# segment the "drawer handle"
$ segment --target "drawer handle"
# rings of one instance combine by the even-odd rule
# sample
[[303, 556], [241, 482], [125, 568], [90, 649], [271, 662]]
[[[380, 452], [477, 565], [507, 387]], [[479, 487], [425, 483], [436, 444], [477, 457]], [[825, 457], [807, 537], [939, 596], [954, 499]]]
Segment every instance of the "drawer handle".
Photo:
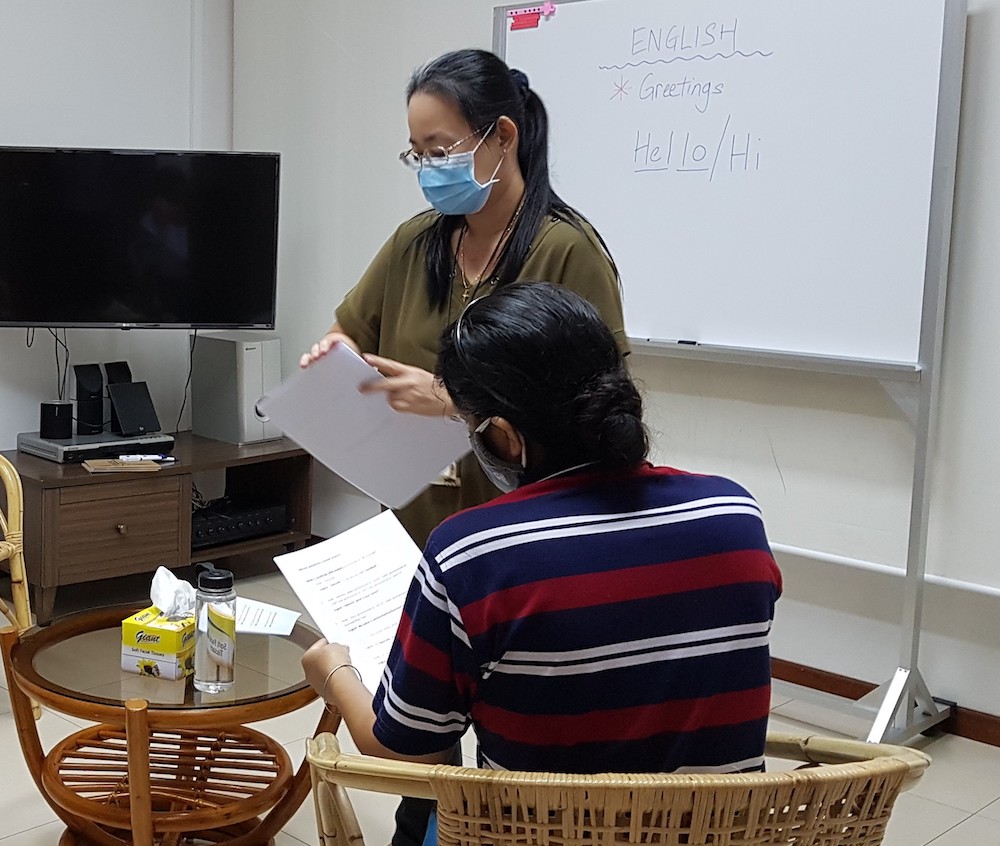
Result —
[[122, 524], [118, 524], [115, 528], [120, 535], [125, 536], [128, 530], [126, 525]]

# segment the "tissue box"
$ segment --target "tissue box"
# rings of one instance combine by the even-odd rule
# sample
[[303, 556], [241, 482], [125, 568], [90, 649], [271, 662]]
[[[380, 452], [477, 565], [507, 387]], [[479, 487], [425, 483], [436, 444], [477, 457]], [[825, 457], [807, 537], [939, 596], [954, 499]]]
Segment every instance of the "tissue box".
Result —
[[122, 621], [122, 667], [124, 671], [157, 676], [169, 679], [182, 678], [193, 673], [193, 656], [195, 632], [195, 621], [193, 616], [174, 621], [166, 619], [154, 605]]
[[123, 645], [121, 653], [121, 667], [123, 671], [170, 680], [183, 679], [194, 672], [194, 646], [184, 652], [176, 654], [168, 654], [136, 647], [128, 647]]

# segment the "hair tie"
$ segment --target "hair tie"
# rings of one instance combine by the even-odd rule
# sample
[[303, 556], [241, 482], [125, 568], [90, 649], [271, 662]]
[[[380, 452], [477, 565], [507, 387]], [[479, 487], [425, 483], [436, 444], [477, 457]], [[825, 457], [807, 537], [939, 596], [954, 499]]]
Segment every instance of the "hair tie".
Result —
[[520, 96], [523, 101], [527, 99], [530, 89], [529, 79], [525, 73], [518, 69], [511, 69], [510, 74]]

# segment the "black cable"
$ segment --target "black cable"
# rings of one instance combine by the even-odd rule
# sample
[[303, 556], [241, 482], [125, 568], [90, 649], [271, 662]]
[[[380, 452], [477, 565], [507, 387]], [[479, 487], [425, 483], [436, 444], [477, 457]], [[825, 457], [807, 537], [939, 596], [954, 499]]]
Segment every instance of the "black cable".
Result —
[[25, 342], [26, 344], [26, 348], [31, 348], [34, 342], [35, 331], [35, 327], [26, 327], [26, 337]]
[[180, 429], [181, 420], [186, 404], [193, 371], [193, 358], [198, 336], [198, 330], [194, 328], [189, 344], [189, 367], [184, 389], [182, 400], [175, 427], [173, 434], [175, 435], [179, 433]]
[[196, 483], [192, 479], [192, 511], [194, 512], [205, 509], [210, 504], [198, 487]]
[[[48, 328], [47, 330], [54, 340], [54, 351], [56, 367], [57, 389], [57, 399], [62, 401], [66, 394], [70, 356], [68, 344], [67, 330], [63, 327], [63, 337], [60, 339], [58, 329]], [[60, 349], [62, 353], [62, 361], [60, 361]]]
[[60, 391], [60, 400], [64, 398], [67, 392], [68, 371], [70, 359], [70, 353], [68, 345], [68, 337], [66, 328], [64, 326], [63, 331], [63, 345], [65, 352], [65, 358], [63, 370], [63, 379]]

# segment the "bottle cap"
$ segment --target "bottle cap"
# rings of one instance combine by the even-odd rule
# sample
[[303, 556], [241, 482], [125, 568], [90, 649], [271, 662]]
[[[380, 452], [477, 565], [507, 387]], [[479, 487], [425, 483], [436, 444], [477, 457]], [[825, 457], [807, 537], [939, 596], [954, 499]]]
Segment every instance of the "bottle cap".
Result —
[[202, 571], [198, 576], [198, 586], [199, 590], [220, 591], [229, 590], [233, 588], [234, 584], [234, 576], [232, 572], [227, 570], [213, 568]]

